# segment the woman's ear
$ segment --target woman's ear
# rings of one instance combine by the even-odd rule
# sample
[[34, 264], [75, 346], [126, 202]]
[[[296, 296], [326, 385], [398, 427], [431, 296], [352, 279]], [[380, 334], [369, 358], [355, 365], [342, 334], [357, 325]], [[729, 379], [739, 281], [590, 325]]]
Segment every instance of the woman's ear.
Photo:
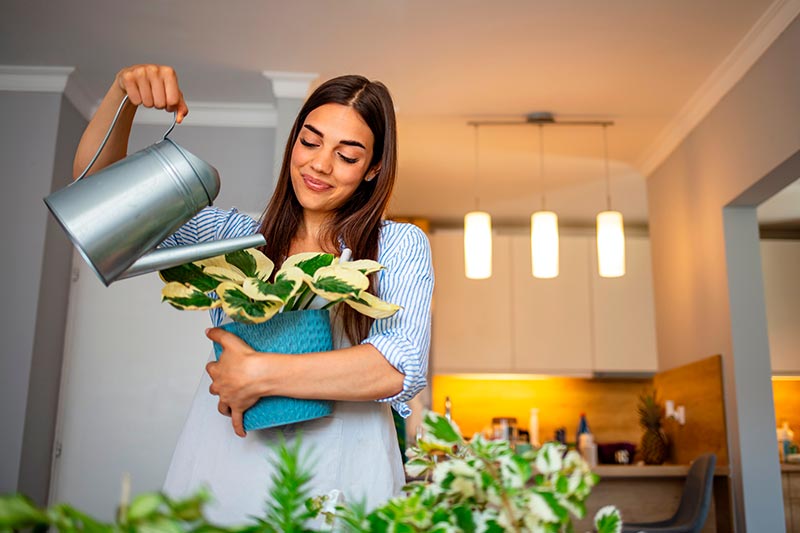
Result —
[[375, 168], [370, 170], [365, 178], [365, 181], [371, 181], [377, 177], [380, 172], [380, 167]]

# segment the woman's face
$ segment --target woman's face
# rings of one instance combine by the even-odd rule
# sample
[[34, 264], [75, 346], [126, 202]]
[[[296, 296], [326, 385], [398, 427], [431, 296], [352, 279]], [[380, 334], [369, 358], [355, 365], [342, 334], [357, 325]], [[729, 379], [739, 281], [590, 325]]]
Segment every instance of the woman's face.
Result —
[[376, 169], [368, 169], [373, 153], [374, 138], [370, 129], [359, 114], [351, 107], [338, 104], [325, 104], [315, 109], [307, 116], [292, 150], [290, 172], [292, 185], [299, 202], [306, 212], [328, 214], [340, 207], [350, 198], [365, 177], [369, 177]]

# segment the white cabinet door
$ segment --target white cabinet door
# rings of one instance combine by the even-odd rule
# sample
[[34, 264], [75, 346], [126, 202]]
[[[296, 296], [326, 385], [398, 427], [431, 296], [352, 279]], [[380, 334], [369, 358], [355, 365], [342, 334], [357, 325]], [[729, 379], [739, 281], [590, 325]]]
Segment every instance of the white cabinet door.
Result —
[[592, 370], [590, 316], [591, 310], [589, 261], [587, 256], [591, 238], [583, 236], [560, 236], [559, 276], [553, 279], [536, 279], [531, 276], [531, 255], [530, 238], [526, 235], [514, 235], [512, 239], [512, 254], [511, 263], [513, 295], [511, 299], [512, 311], [513, 366], [516, 371], [542, 373], [577, 374], [589, 374]]
[[761, 240], [761, 247], [765, 302], [772, 369], [773, 373], [800, 373], [800, 242], [787, 240]]
[[436, 231], [431, 237], [433, 260], [436, 279], [433, 303], [433, 332], [431, 365], [435, 373], [484, 372], [508, 372], [511, 367], [511, 333], [509, 300], [511, 292], [509, 269], [510, 242], [508, 237], [495, 235], [493, 239], [493, 276], [486, 280], [470, 280], [465, 277], [464, 262], [463, 231]]
[[626, 248], [626, 274], [618, 278], [603, 278], [599, 276], [597, 267], [596, 240], [592, 239], [591, 261], [592, 279], [593, 341], [595, 349], [594, 369], [598, 372], [655, 372], [657, 368], [657, 356], [651, 258], [649, 237], [628, 235], [625, 240]]

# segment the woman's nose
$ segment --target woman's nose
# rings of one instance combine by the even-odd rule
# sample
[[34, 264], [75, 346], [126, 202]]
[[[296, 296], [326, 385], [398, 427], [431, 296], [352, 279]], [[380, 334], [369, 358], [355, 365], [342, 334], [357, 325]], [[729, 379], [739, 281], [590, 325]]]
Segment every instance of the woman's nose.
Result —
[[325, 150], [321, 150], [317, 152], [317, 153], [311, 163], [311, 166], [314, 171], [324, 174], [329, 174], [332, 170], [332, 154]]

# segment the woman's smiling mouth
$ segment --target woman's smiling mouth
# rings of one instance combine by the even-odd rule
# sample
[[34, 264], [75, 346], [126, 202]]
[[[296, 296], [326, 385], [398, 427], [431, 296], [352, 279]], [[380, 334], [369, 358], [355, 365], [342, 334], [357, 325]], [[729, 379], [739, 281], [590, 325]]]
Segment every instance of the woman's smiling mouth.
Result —
[[329, 190], [333, 188], [332, 186], [320, 180], [314, 178], [306, 174], [302, 174], [303, 181], [306, 186], [313, 191], [317, 192], [321, 192]]

